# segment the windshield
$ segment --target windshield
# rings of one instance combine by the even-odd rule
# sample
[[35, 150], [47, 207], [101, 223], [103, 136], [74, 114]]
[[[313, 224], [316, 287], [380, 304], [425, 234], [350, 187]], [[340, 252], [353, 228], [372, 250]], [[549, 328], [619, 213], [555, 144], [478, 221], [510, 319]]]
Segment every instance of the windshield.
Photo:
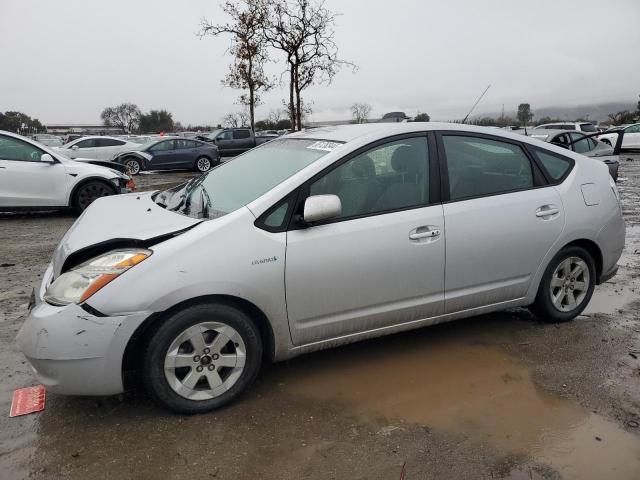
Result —
[[581, 125], [581, 131], [586, 132], [596, 132], [598, 131], [596, 127], [593, 124], [589, 123], [584, 123], [582, 124]]
[[305, 139], [283, 139], [273, 140], [217, 167], [206, 174], [195, 178], [184, 184], [157, 194], [154, 199], [156, 203], [170, 210], [197, 218], [216, 218], [236, 210], [256, 199], [297, 172], [314, 162], [339, 145], [339, 143]]
[[216, 129], [218, 130], [215, 130], [206, 135], [207, 138], [211, 139], [215, 139], [218, 134], [223, 130], [220, 129]]

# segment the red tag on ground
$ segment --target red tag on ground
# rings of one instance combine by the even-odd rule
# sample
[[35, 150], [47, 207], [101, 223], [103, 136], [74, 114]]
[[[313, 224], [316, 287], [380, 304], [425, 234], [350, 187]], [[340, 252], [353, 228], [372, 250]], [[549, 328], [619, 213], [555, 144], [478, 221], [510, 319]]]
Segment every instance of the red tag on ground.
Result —
[[19, 389], [14, 391], [13, 396], [10, 413], [10, 417], [15, 417], [41, 411], [44, 409], [45, 401], [45, 387], [41, 385]]

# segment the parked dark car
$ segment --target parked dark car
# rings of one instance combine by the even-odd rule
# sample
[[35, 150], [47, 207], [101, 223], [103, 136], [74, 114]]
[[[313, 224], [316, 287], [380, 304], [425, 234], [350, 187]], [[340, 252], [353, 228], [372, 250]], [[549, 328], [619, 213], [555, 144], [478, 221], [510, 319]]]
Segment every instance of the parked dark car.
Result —
[[134, 175], [143, 170], [162, 170], [185, 169], [194, 169], [201, 172], [205, 172], [220, 163], [220, 155], [217, 147], [208, 143], [192, 139], [176, 138], [169, 138], [155, 141], [136, 151], [122, 152], [113, 161], [126, 166], [129, 173]]
[[253, 131], [249, 128], [226, 128], [213, 131], [205, 135], [199, 135], [196, 139], [215, 144], [218, 148], [221, 155], [235, 155], [243, 153], [248, 150], [277, 137], [276, 135], [255, 136]]
[[595, 134], [576, 131], [544, 129], [529, 129], [527, 130], [521, 130], [517, 132], [533, 137], [593, 158], [603, 161], [607, 166], [613, 179], [617, 181], [618, 177], [619, 163], [619, 148], [617, 152], [615, 147], [600, 141], [594, 137]]

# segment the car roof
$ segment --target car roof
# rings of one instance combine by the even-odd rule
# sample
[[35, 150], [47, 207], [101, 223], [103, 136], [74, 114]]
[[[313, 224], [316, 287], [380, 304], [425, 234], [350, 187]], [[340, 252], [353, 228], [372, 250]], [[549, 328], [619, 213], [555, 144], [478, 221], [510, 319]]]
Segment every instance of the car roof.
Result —
[[514, 139], [520, 141], [524, 136], [514, 131], [510, 131], [466, 124], [431, 122], [407, 122], [389, 123], [379, 122], [381, 123], [358, 124], [318, 127], [299, 132], [291, 133], [282, 138], [313, 139], [347, 143], [365, 137], [380, 138], [407, 133], [441, 130], [474, 132]]

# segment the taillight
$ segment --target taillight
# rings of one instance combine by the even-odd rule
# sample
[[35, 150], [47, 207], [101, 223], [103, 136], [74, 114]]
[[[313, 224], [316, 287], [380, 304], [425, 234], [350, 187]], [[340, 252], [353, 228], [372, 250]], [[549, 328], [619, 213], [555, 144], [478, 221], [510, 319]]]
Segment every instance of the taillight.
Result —
[[136, 190], [135, 189], [135, 183], [133, 179], [129, 179], [126, 184], [126, 188], [130, 189], [132, 191]]

